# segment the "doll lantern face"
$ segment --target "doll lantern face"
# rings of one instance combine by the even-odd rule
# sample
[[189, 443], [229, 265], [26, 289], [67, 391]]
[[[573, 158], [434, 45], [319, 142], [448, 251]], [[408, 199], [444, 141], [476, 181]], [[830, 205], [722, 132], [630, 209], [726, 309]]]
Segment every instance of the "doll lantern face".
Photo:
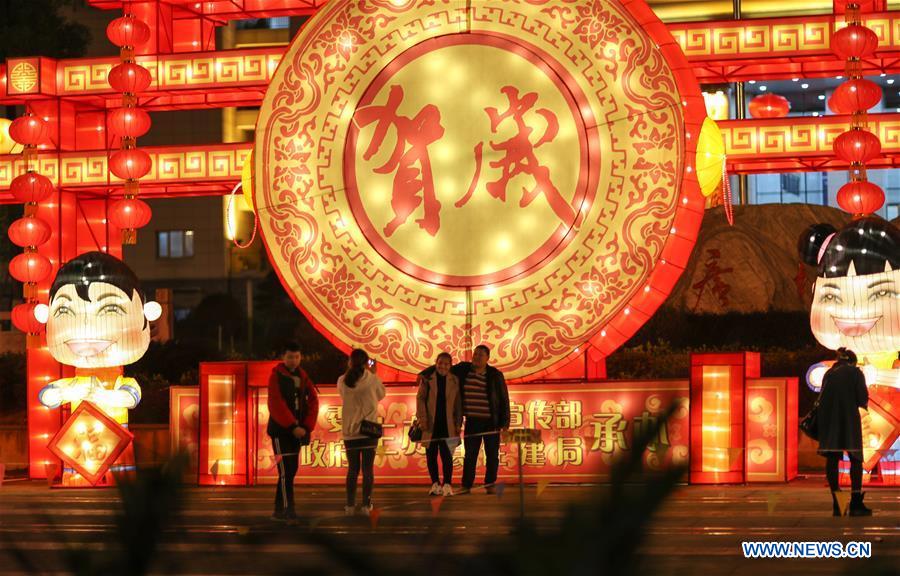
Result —
[[150, 336], [149, 324], [145, 320], [142, 300], [136, 292], [130, 295], [114, 285], [103, 282], [92, 282], [88, 291], [90, 301], [83, 300], [77, 293], [74, 284], [65, 285], [57, 291], [50, 305], [47, 327], [47, 341], [50, 354], [60, 363], [81, 368], [117, 367], [133, 363], [142, 357], [149, 346]]
[[844, 347], [863, 354], [883, 353], [900, 349], [900, 269], [877, 274], [855, 275], [852, 268], [849, 276], [830, 278], [817, 277], [811, 313], [811, 328], [816, 339], [824, 346], [833, 350]]

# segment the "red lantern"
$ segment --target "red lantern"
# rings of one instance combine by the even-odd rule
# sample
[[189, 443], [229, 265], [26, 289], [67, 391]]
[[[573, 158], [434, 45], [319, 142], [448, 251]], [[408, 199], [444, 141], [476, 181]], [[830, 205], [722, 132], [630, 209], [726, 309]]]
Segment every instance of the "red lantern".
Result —
[[9, 226], [8, 234], [13, 243], [21, 247], [36, 247], [44, 244], [49, 240], [52, 232], [50, 226], [41, 219], [33, 217], [25, 217], [15, 221]]
[[107, 28], [107, 35], [110, 41], [115, 45], [121, 47], [127, 46], [134, 47], [145, 43], [151, 38], [151, 32], [150, 28], [147, 24], [131, 15], [126, 15], [111, 21]]
[[748, 106], [751, 116], [755, 118], [780, 118], [786, 116], [790, 110], [790, 102], [782, 96], [775, 94], [765, 94], [752, 99]]
[[139, 179], [148, 173], [152, 166], [152, 162], [148, 153], [139, 149], [133, 148], [118, 151], [110, 156], [109, 167], [111, 172], [116, 176], [125, 180], [135, 180]]
[[118, 108], [111, 111], [108, 116], [108, 126], [110, 131], [118, 136], [136, 138], [142, 136], [147, 133], [151, 125], [150, 115], [147, 112], [139, 108]]
[[130, 62], [126, 62], [117, 65], [111, 69], [108, 75], [108, 81], [111, 87], [118, 92], [134, 94], [145, 91], [151, 85], [151, 74], [147, 69], [140, 65]]
[[10, 184], [10, 192], [17, 202], [24, 203], [37, 203], [42, 201], [49, 197], [53, 192], [54, 188], [52, 181], [47, 177], [35, 172], [27, 172], [14, 178]]
[[126, 198], [116, 202], [110, 207], [109, 214], [110, 222], [120, 229], [137, 229], [146, 226], [149, 222], [152, 216], [152, 211], [149, 205], [142, 200], [130, 198]]
[[837, 195], [837, 202], [841, 208], [850, 213], [855, 214], [872, 214], [878, 210], [883, 206], [885, 199], [884, 191], [878, 186], [868, 181], [851, 181], [840, 188]]
[[47, 138], [49, 131], [48, 123], [42, 119], [32, 114], [28, 114], [18, 118], [12, 122], [9, 128], [9, 132], [12, 139], [23, 145], [30, 146], [36, 146]]
[[44, 325], [36, 319], [34, 312], [37, 304], [33, 302], [16, 305], [12, 310], [11, 317], [13, 325], [19, 330], [25, 333], [32, 334], [38, 334], [44, 329]]
[[851, 24], [839, 30], [833, 35], [832, 44], [832, 51], [843, 60], [847, 60], [853, 58], [860, 59], [874, 55], [879, 43], [878, 35], [871, 29], [861, 25], [855, 24]]
[[879, 85], [866, 79], [851, 79], [838, 86], [829, 101], [829, 106], [836, 114], [851, 114], [868, 110], [878, 104], [882, 97], [882, 90]]
[[16, 256], [10, 261], [9, 266], [10, 274], [17, 280], [23, 283], [35, 283], [39, 282], [48, 276], [52, 270], [52, 266], [49, 260], [45, 257], [35, 252], [26, 252]]
[[881, 152], [881, 143], [878, 136], [867, 130], [856, 128], [841, 134], [834, 140], [833, 147], [836, 155], [841, 159], [849, 163], [864, 164], [879, 156]]

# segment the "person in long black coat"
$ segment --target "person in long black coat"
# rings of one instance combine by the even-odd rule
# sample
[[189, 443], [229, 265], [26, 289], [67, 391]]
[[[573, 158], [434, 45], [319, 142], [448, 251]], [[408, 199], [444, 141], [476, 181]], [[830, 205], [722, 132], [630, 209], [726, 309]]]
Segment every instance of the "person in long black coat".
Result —
[[837, 353], [837, 361], [825, 374], [818, 402], [819, 454], [826, 457], [826, 476], [833, 496], [833, 516], [842, 516], [842, 511], [835, 493], [840, 491], [838, 479], [838, 464], [846, 451], [850, 461], [851, 497], [849, 512], [851, 516], [871, 515], [872, 511], [863, 504], [862, 481], [863, 443], [860, 409], [868, 410], [868, 392], [863, 372], [856, 366], [857, 358], [854, 352], [841, 347]]

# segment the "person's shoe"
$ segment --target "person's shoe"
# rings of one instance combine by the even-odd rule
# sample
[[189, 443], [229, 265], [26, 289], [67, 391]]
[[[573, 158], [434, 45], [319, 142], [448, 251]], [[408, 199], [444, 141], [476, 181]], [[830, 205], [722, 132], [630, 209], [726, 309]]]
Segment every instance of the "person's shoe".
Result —
[[837, 492], [840, 492], [840, 490], [832, 492], [833, 506], [833, 517], [839, 517], [843, 515], [840, 504], [837, 498]]
[[345, 506], [344, 508], [344, 512], [345, 516], [354, 516], [355, 514], [355, 510], [356, 510], [355, 506]]
[[454, 494], [452, 487], [450, 484], [444, 484], [441, 489], [441, 492], [442, 496], [447, 497], [453, 496]]
[[285, 522], [288, 520], [284, 511], [275, 511], [270, 518], [272, 521], [279, 522]]
[[849, 510], [849, 516], [872, 516], [872, 510], [865, 506], [863, 503], [864, 492], [854, 492], [851, 495]]
[[490, 485], [485, 486], [485, 493], [488, 494], [496, 494], [496, 489], [495, 485], [492, 484]]
[[429, 492], [430, 496], [440, 496], [442, 492], [441, 486], [439, 483], [435, 482], [436, 483], [433, 483]]
[[370, 504], [362, 506], [360, 509], [360, 513], [364, 516], [369, 517], [374, 507], [370, 502]]

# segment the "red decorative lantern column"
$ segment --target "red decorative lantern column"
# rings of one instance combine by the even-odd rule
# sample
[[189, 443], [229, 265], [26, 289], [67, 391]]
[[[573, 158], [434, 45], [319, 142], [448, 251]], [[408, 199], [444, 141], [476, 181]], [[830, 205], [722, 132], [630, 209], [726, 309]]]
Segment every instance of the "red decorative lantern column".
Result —
[[850, 164], [850, 181], [841, 188], [837, 195], [837, 202], [842, 209], [859, 217], [874, 213], [883, 206], [885, 199], [884, 190], [867, 180], [866, 163], [881, 155], [881, 143], [878, 136], [869, 131], [867, 125], [867, 111], [879, 103], [882, 96], [881, 87], [872, 81], [862, 78], [860, 59], [873, 56], [878, 46], [878, 38], [875, 32], [861, 23], [859, 2], [844, 2], [847, 26], [835, 32], [832, 39], [832, 49], [835, 54], [846, 60], [846, 74], [848, 79], [837, 88], [827, 104], [834, 113], [851, 115], [851, 128], [836, 138], [833, 145], [836, 156]]
[[14, 307], [12, 315], [13, 325], [27, 335], [27, 347], [32, 348], [39, 344], [39, 336], [44, 326], [36, 320], [33, 313], [37, 303], [37, 284], [49, 276], [52, 271], [52, 263], [36, 250], [50, 239], [52, 227], [38, 216], [37, 204], [51, 195], [54, 189], [53, 183], [37, 171], [37, 146], [48, 137], [48, 125], [43, 119], [29, 112], [14, 121], [10, 127], [10, 136], [24, 147], [22, 154], [26, 171], [12, 180], [10, 190], [14, 198], [25, 205], [24, 217], [17, 220], [9, 227], [8, 234], [13, 243], [23, 248], [23, 252], [12, 259], [9, 265], [10, 275], [24, 284], [23, 294], [25, 302]]
[[136, 139], [147, 133], [151, 125], [149, 114], [139, 108], [137, 94], [148, 88], [151, 82], [150, 72], [135, 62], [135, 47], [146, 43], [150, 38], [151, 32], [148, 25], [131, 14], [127, 13], [110, 23], [107, 29], [107, 35], [111, 42], [121, 48], [120, 53], [122, 63], [111, 69], [108, 75], [108, 82], [112, 88], [122, 93], [122, 107], [112, 110], [108, 115], [107, 122], [109, 130], [120, 138], [121, 149], [109, 158], [109, 169], [112, 174], [124, 180], [124, 198], [115, 202], [110, 209], [110, 222], [122, 230], [122, 240], [124, 244], [135, 244], [137, 230], [149, 222], [151, 215], [150, 207], [137, 197], [139, 192], [139, 180], [150, 171], [152, 164], [149, 154], [137, 148]]

